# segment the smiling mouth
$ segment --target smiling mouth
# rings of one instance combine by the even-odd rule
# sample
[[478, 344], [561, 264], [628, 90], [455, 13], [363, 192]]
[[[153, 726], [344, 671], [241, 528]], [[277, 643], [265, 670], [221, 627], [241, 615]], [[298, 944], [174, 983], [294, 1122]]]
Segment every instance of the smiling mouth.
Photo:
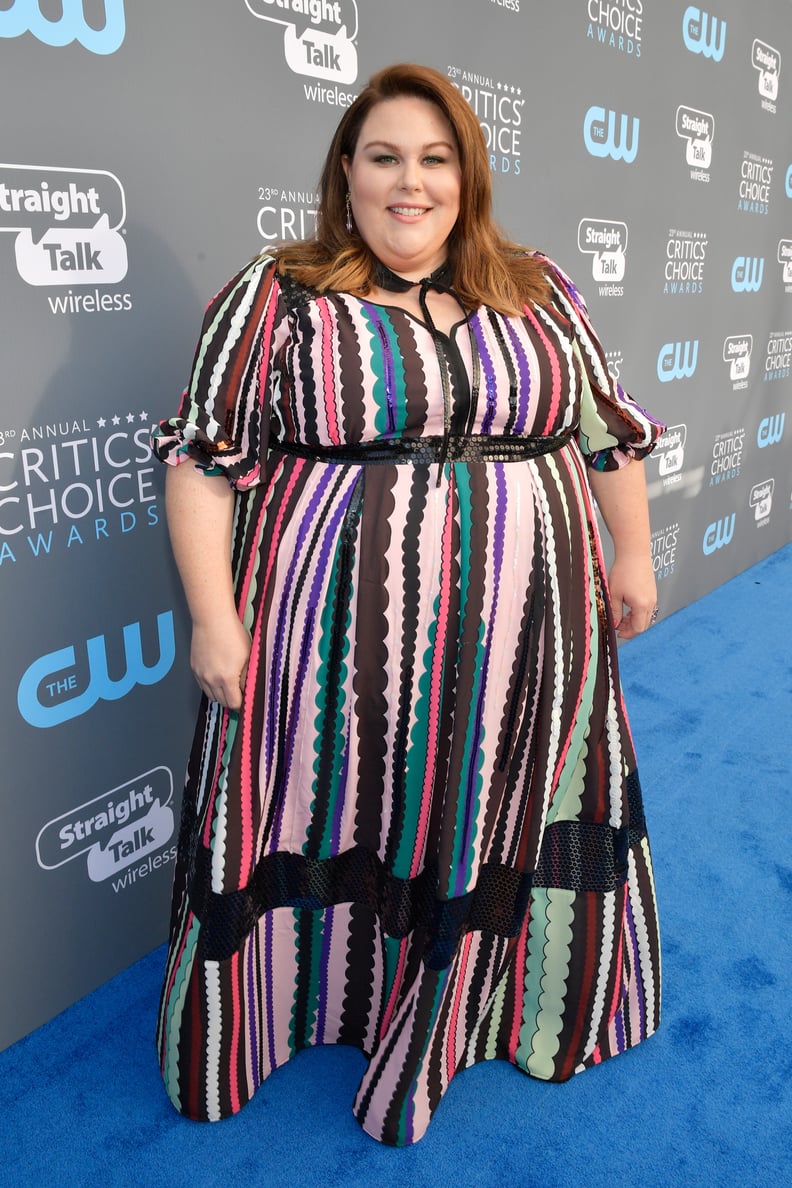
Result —
[[407, 206], [392, 206], [388, 208], [392, 213], [405, 216], [417, 216], [428, 213], [431, 208], [426, 208]]

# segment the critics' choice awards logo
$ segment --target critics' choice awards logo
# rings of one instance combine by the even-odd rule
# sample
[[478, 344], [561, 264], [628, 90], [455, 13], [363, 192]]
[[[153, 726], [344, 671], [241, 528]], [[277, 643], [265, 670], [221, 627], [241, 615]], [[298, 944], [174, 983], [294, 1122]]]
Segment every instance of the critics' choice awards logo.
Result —
[[742, 212], [767, 215], [769, 209], [770, 189], [774, 167], [771, 159], [745, 151], [741, 162], [737, 209]]
[[355, 42], [358, 35], [358, 6], [356, 0], [244, 0], [246, 7], [254, 17], [283, 28], [284, 55], [287, 66], [295, 73], [336, 85], [304, 84], [304, 95], [307, 100], [345, 107], [353, 102], [355, 94], [339, 89], [355, 82], [358, 74], [358, 56]]
[[778, 244], [777, 257], [778, 262], [782, 267], [782, 281], [787, 294], [792, 293], [792, 240], [788, 239], [781, 239]]
[[785, 332], [772, 332], [768, 339], [765, 356], [765, 364], [763, 380], [772, 382], [789, 378], [792, 364], [792, 331]]
[[138, 622], [126, 625], [119, 632], [89, 638], [78, 650], [74, 645], [69, 645], [39, 657], [28, 666], [18, 685], [17, 702], [21, 716], [31, 726], [42, 729], [55, 727], [88, 713], [100, 701], [119, 701], [138, 686], [151, 686], [163, 679], [171, 669], [175, 658], [175, 643], [173, 613], [168, 611], [157, 615], [155, 632]]
[[777, 109], [776, 102], [778, 95], [781, 64], [781, 57], [779, 52], [759, 39], [755, 39], [752, 46], [751, 57], [752, 66], [758, 71], [758, 87], [762, 108], [772, 113], [776, 113]]
[[64, 555], [68, 551], [158, 525], [160, 521], [150, 439], [151, 427], [148, 412], [100, 417], [94, 425], [83, 420], [35, 426], [18, 431], [8, 428], [0, 433], [0, 566]]
[[522, 96], [521, 87], [498, 80], [483, 73], [476, 72], [456, 66], [447, 66], [447, 76], [461, 92], [474, 111], [482, 128], [489, 153], [490, 170], [495, 173], [519, 176], [521, 172], [521, 141], [525, 100]]
[[692, 377], [696, 369], [698, 358], [699, 340], [688, 341], [682, 342], [672, 342], [664, 344], [660, 349], [657, 360], [657, 377], [660, 382], [668, 382]]
[[[50, 821], [39, 831], [35, 845], [38, 865], [45, 870], [54, 870], [82, 856], [86, 859], [88, 875], [92, 882], [102, 882], [127, 870], [127, 874], [113, 882], [115, 892], [126, 888], [155, 869], [175, 860], [175, 846], [163, 854], [157, 854], [174, 834], [173, 775], [167, 767], [157, 767]], [[139, 862], [138, 867], [130, 872], [126, 869]]]
[[621, 370], [624, 360], [623, 352], [617, 348], [605, 351], [606, 366], [611, 377], [618, 382], [621, 376]]
[[785, 412], [781, 412], [763, 418], [760, 422], [757, 432], [757, 447], [764, 448], [780, 443], [783, 437], [785, 422]]
[[686, 424], [682, 423], [667, 427], [656, 443], [655, 448], [649, 458], [659, 465], [659, 472], [664, 488], [675, 485], [681, 481], [681, 473], [684, 463], [684, 454], [687, 432]]
[[49, 298], [51, 312], [108, 312], [132, 308], [130, 294], [103, 294], [95, 287], [116, 284], [126, 276], [128, 264], [126, 245], [122, 230], [126, 215], [124, 190], [118, 178], [109, 172], [41, 166], [0, 164], [0, 232], [13, 233], [16, 264], [19, 275], [28, 285], [50, 287], [93, 286], [93, 292], [76, 294], [69, 288], [69, 299]]
[[728, 336], [724, 341], [723, 350], [723, 361], [729, 364], [729, 376], [734, 391], [747, 388], [751, 361], [751, 354], [753, 347], [753, 338], [751, 334]]
[[720, 433], [716, 436], [713, 444], [709, 483], [711, 487], [727, 482], [739, 477], [742, 468], [745, 437], [745, 429], [741, 427]]
[[583, 218], [578, 225], [578, 246], [580, 253], [592, 256], [592, 277], [599, 287], [599, 296], [622, 296], [624, 292], [623, 281], [626, 269], [626, 253], [628, 237], [628, 228], [625, 222], [597, 219]]
[[755, 293], [759, 291], [763, 280], [765, 262], [763, 257], [737, 256], [733, 262], [730, 276], [732, 290], [736, 293]]
[[772, 477], [753, 486], [749, 494], [749, 506], [754, 512], [755, 527], [764, 527], [769, 523], [775, 483]]
[[690, 52], [698, 54], [715, 62], [721, 62], [725, 49], [727, 26], [726, 22], [693, 5], [686, 7], [682, 21], [682, 33], [684, 45]]
[[585, 146], [590, 155], [600, 158], [608, 158], [630, 164], [635, 161], [639, 145], [640, 121], [638, 117], [633, 117], [594, 105], [587, 110], [583, 123], [583, 136]]
[[258, 187], [259, 206], [256, 220], [259, 233], [265, 242], [271, 243], [312, 238], [315, 232], [319, 195], [310, 189], [297, 190], [268, 185]]
[[602, 45], [639, 58], [641, 54], [643, 0], [587, 0], [586, 7], [588, 23], [587, 30], [587, 37]]
[[708, 245], [707, 235], [703, 232], [680, 230], [671, 228], [668, 234], [666, 246], [666, 258], [664, 266], [664, 281], [663, 294], [668, 295], [682, 295], [701, 294], [703, 290], [704, 270]]
[[658, 582], [672, 575], [676, 567], [679, 530], [679, 522], [674, 522], [652, 533], [651, 540], [651, 552], [654, 574]]
[[[29, 32], [42, 43], [54, 47], [60, 47], [77, 42], [94, 54], [105, 55], [114, 53], [122, 44], [125, 34], [125, 21], [123, 0], [87, 0], [91, 23], [86, 18], [84, 0], [61, 0], [60, 5], [53, 5], [44, 0], [12, 0], [11, 5], [0, 12], [0, 38], [15, 38]], [[60, 15], [51, 18], [42, 12], [42, 7], [52, 10], [60, 9]]]
[[685, 106], [678, 106], [676, 116], [676, 134], [685, 140], [685, 158], [690, 170], [690, 179], [709, 183], [710, 179], [709, 171], [711, 164], [715, 122], [713, 115]]
[[705, 531], [702, 543], [702, 550], [705, 556], [710, 556], [731, 543], [733, 538], [736, 515], [733, 511], [732, 513], [715, 521], [708, 525]]

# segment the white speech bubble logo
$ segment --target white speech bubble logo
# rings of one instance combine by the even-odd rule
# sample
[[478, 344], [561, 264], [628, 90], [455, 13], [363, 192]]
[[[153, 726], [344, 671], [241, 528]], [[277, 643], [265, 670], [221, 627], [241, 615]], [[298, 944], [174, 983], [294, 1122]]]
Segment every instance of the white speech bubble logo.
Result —
[[747, 378], [750, 370], [751, 356], [753, 345], [753, 335], [739, 335], [727, 337], [724, 342], [723, 353], [723, 360], [729, 364], [729, 377], [732, 382], [738, 382]]
[[616, 282], [624, 279], [626, 268], [626, 251], [628, 236], [628, 228], [624, 222], [585, 218], [580, 220], [578, 227], [578, 248], [584, 254], [592, 255], [592, 271], [593, 279], [598, 282]]
[[671, 475], [681, 470], [684, 462], [684, 451], [686, 440], [686, 424], [682, 423], [667, 428], [658, 440], [652, 456], [659, 462], [659, 475], [664, 476]]
[[20, 232], [15, 243], [15, 257], [20, 277], [32, 286], [75, 285], [86, 284], [108, 285], [118, 283], [126, 276], [128, 265], [126, 245], [122, 236], [109, 228], [107, 217], [103, 215], [94, 228], [87, 230], [52, 230], [38, 244], [34, 243], [30, 229]]
[[36, 855], [39, 868], [53, 870], [83, 855], [96, 851], [112, 855], [112, 847], [119, 839], [141, 843], [151, 841], [150, 837], [135, 832], [145, 822], [148, 829], [155, 822], [155, 837], [162, 838], [167, 819], [164, 810], [170, 815], [171, 829], [159, 844], [171, 837], [173, 829], [173, 815], [170, 807], [173, 795], [173, 778], [170, 768], [159, 766], [78, 806], [50, 821], [40, 831], [36, 840]]
[[[355, 82], [358, 71], [357, 49], [354, 43], [358, 33], [358, 9], [356, 0], [245, 0], [246, 6], [254, 17], [284, 27], [284, 54], [287, 65], [295, 73], [347, 85]], [[277, 2], [277, 12], [289, 15], [275, 15], [273, 11]]]
[[758, 89], [761, 96], [773, 101], [777, 99], [779, 86], [779, 79], [781, 64], [781, 56], [779, 51], [758, 39], [755, 39], [752, 46], [752, 65], [758, 72]]
[[755, 520], [759, 521], [769, 516], [771, 512], [774, 489], [774, 479], [770, 478], [753, 486], [749, 496], [749, 506], [754, 509]]
[[98, 844], [89, 851], [87, 857], [87, 870], [92, 882], [101, 882], [164, 846], [174, 832], [174, 815], [170, 806], [162, 806], [157, 800], [144, 818], [130, 823], [112, 835], [106, 845]]
[[126, 216], [125, 194], [119, 179], [109, 171], [19, 164], [0, 164], [0, 232], [16, 234], [15, 257], [20, 278], [32, 286], [112, 285], [121, 281], [127, 273], [128, 263], [126, 244], [121, 232]]
[[676, 114], [676, 131], [678, 136], [686, 140], [686, 162], [691, 168], [710, 169], [712, 156], [712, 142], [714, 135], [714, 118], [712, 114], [680, 105]]

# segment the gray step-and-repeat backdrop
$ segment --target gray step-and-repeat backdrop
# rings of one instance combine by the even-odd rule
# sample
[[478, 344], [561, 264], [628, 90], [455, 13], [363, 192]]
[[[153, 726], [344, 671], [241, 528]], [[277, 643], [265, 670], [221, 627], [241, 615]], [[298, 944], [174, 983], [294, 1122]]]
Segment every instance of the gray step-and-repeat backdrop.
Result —
[[164, 939], [181, 782], [197, 699], [187, 667], [188, 634], [164, 525], [162, 476], [147, 443], [153, 421], [174, 411], [187, 372], [203, 306], [228, 275], [268, 244], [312, 233], [319, 167], [332, 130], [364, 79], [388, 61], [415, 60], [436, 66], [460, 87], [486, 130], [500, 221], [514, 237], [553, 254], [587, 296], [615, 375], [670, 427], [648, 465], [655, 562], [664, 617], [788, 542], [792, 534], [792, 422], [787, 426], [792, 352], [792, 8], [787, 0], [705, 0], [707, 8], [669, 0], [169, 0], [0, 0], [0, 294], [3, 367], [0, 394], [0, 590], [2, 594], [2, 770], [0, 1046], [10, 1044]]

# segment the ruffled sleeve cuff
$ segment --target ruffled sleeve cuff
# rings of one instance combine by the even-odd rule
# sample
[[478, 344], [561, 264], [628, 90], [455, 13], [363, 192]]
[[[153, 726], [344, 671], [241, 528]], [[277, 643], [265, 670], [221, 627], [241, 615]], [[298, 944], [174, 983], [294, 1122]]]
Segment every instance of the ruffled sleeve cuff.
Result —
[[224, 475], [234, 488], [244, 490], [259, 483], [267, 451], [273, 386], [277, 381], [277, 355], [289, 331], [274, 260], [258, 256], [225, 285], [208, 305], [194, 359], [192, 373], [176, 416], [162, 421], [152, 436], [152, 449], [160, 461], [173, 466], [190, 460], [207, 475]]
[[256, 485], [260, 476], [260, 461], [252, 458], [221, 430], [216, 437], [211, 437], [207, 432], [180, 415], [161, 421], [152, 434], [151, 444], [155, 455], [163, 464], [175, 466], [191, 461], [207, 476], [223, 475], [234, 488], [242, 490]]

